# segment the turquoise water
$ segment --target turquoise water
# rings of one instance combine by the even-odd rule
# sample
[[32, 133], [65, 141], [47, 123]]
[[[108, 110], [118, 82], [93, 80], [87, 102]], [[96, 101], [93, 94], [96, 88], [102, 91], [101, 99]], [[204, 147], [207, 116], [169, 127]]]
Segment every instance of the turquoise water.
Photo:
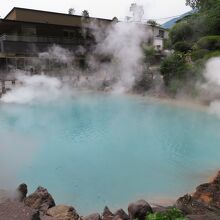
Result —
[[220, 166], [220, 121], [215, 117], [204, 112], [165, 104], [161, 104], [132, 97], [108, 95], [87, 95], [74, 96], [70, 99], [54, 102], [23, 105], [13, 104], [0, 104], [0, 159], [0, 178], [4, 177], [17, 185], [21, 182], [26, 182], [29, 187], [29, 191], [33, 191], [39, 184], [49, 189], [57, 203], [72, 204], [82, 214], [101, 210], [106, 205], [112, 208], [126, 207], [129, 202], [139, 198], [143, 198], [149, 201], [158, 201], [165, 198], [176, 198], [185, 193], [193, 191], [198, 184], [207, 181], [207, 177], [213, 175]]

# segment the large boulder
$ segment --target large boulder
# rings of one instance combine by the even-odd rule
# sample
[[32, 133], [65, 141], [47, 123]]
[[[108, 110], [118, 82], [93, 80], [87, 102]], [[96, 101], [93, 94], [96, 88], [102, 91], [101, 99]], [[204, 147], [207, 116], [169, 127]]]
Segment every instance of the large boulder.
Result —
[[24, 205], [23, 203], [15, 201], [9, 201], [0, 204], [0, 220], [40, 220], [39, 212], [38, 211]]
[[79, 218], [79, 216], [74, 208], [75, 207], [63, 205], [59, 205], [54, 207], [53, 207], [47, 210], [46, 215], [47, 215], [54, 218], [61, 220], [78, 220]]
[[166, 206], [166, 207], [159, 205], [155, 205], [152, 207], [153, 213], [157, 212], [164, 213], [173, 208], [173, 206]]
[[102, 214], [102, 219], [105, 220], [112, 220], [114, 217], [114, 215], [107, 206], [104, 208], [104, 210]]
[[128, 209], [129, 216], [131, 219], [135, 219], [144, 220], [147, 214], [152, 213], [153, 213], [153, 211], [150, 205], [144, 200], [139, 200], [133, 203], [129, 204]]
[[213, 213], [220, 215], [220, 170], [217, 175], [213, 180], [212, 182], [203, 184], [199, 186], [196, 188], [196, 192], [192, 195], [183, 195], [185, 196], [179, 198], [176, 203], [177, 208], [181, 209], [185, 214], [194, 215], [201, 215], [201, 216], [209, 214], [209, 215], [213, 215]]
[[44, 213], [50, 208], [55, 206], [55, 202], [53, 198], [50, 193], [48, 193], [47, 189], [46, 189], [42, 187], [38, 187], [36, 191], [32, 194], [25, 198], [24, 201], [25, 205], [26, 205], [32, 208], [40, 211]]
[[176, 203], [176, 207], [181, 210], [184, 214], [195, 215], [202, 215], [213, 212], [215, 210], [213, 210], [209, 207], [205, 205], [205, 204], [194, 199], [191, 195], [187, 194], [182, 197], [179, 198]]
[[101, 220], [101, 217], [99, 213], [93, 213], [95, 214], [91, 214], [83, 218], [85, 220]]
[[220, 209], [220, 170], [217, 175], [212, 182], [203, 184], [199, 186], [196, 188], [196, 192], [193, 194], [193, 198], [198, 201], [204, 203], [208, 206], [214, 207]]

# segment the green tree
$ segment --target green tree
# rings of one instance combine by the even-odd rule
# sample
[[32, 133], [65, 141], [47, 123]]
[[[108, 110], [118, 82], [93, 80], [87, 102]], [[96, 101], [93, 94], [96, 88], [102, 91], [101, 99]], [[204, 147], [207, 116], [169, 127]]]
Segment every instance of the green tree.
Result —
[[172, 44], [174, 44], [180, 41], [186, 41], [191, 39], [193, 34], [193, 30], [190, 24], [186, 21], [182, 21], [182, 22], [176, 24], [170, 31], [169, 36]]
[[185, 56], [180, 53], [175, 53], [170, 56], [164, 59], [161, 64], [160, 70], [164, 80], [164, 82], [166, 86], [170, 86], [171, 82], [175, 80], [180, 80], [184, 81], [186, 79], [187, 69], [188, 71], [188, 66], [185, 59]]
[[205, 18], [205, 24], [208, 28], [207, 29], [207, 34], [210, 35], [219, 35], [220, 33], [220, 2], [219, 0], [215, 0], [211, 5], [211, 6], [208, 7], [206, 11], [201, 12], [201, 16], [204, 16]]
[[190, 51], [191, 49], [191, 44], [188, 42], [182, 41], [180, 41], [178, 42], [174, 45], [175, 52], [176, 51], [183, 53], [186, 53]]
[[194, 9], [203, 10], [210, 9], [213, 5], [215, 3], [219, 1], [220, 0], [186, 0], [186, 5], [188, 5]]
[[197, 8], [199, 8], [201, 4], [201, 0], [186, 0], [186, 5], [188, 5], [194, 9]]

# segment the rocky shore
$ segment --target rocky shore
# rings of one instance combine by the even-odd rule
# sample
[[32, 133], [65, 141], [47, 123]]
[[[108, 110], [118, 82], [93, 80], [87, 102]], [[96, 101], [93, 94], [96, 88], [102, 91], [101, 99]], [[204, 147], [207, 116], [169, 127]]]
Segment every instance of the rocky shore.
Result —
[[86, 216], [80, 216], [74, 207], [65, 205], [56, 205], [52, 196], [44, 187], [38, 187], [34, 193], [27, 195], [28, 193], [27, 184], [20, 184], [15, 193], [10, 193], [4, 190], [0, 190], [0, 220], [130, 220], [134, 219], [145, 220], [147, 215], [152, 213], [161, 215], [171, 209], [180, 211], [184, 217], [180, 218], [157, 218], [155, 217], [150, 219], [160, 220], [173, 219], [210, 220], [220, 220], [220, 170], [212, 182], [203, 184], [197, 187], [195, 192], [191, 195], [187, 194], [182, 197], [180, 197], [172, 207], [165, 207], [159, 206], [155, 207], [151, 207], [147, 201], [143, 200], [139, 200], [129, 204], [127, 213], [121, 209], [113, 213], [107, 206], [104, 209], [102, 214], [96, 213]]

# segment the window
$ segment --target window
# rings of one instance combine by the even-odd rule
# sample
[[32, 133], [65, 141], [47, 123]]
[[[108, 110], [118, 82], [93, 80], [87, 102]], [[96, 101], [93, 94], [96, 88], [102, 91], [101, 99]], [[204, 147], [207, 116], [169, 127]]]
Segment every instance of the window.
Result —
[[161, 50], [161, 45], [156, 45], [156, 49], [158, 50]]
[[68, 38], [68, 32], [66, 31], [64, 31], [64, 37], [67, 38]]
[[63, 31], [63, 35], [66, 39], [67, 38], [73, 39], [75, 36], [76, 35], [74, 30], [65, 30]]
[[36, 27], [30, 26], [22, 26], [22, 34], [27, 36], [31, 36], [36, 35]]
[[164, 38], [164, 34], [165, 34], [164, 30], [159, 30], [159, 37]]

